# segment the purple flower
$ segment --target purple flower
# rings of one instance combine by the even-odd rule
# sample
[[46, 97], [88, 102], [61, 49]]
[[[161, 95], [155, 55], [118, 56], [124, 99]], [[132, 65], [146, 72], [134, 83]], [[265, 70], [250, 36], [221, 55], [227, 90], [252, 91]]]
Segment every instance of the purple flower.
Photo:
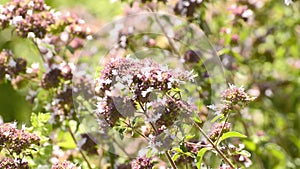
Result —
[[[129, 58], [117, 58], [108, 62], [102, 71], [100, 77], [96, 79], [95, 90], [98, 99], [96, 112], [100, 118], [104, 118], [107, 123], [112, 127], [121, 116], [120, 110], [127, 112], [125, 116], [130, 116], [138, 109], [145, 109], [144, 105], [149, 107], [148, 111], [146, 115], [148, 121], [156, 123], [159, 128], [163, 125], [170, 126], [180, 113], [187, 114], [186, 107], [190, 107], [186, 103], [175, 97], [169, 96], [165, 93], [171, 92], [171, 90], [177, 88], [186, 81], [192, 80], [193, 75], [189, 72], [173, 70], [169, 69], [165, 66], [160, 65], [149, 59], [140, 60]], [[155, 99], [154, 95], [162, 95], [160, 100]]]
[[11, 153], [12, 152], [16, 152], [18, 154], [27, 149], [30, 148], [31, 145], [36, 144], [36, 145], [39, 144], [40, 139], [37, 135], [26, 132], [24, 129], [18, 130], [14, 124], [6, 123], [5, 123], [0, 125], [0, 145], [5, 147], [9, 149]]
[[132, 169], [153, 169], [151, 168], [155, 165], [154, 164], [151, 158], [141, 157], [136, 158], [134, 161], [132, 161], [131, 165]]
[[247, 105], [249, 102], [254, 100], [255, 99], [251, 97], [245, 92], [243, 87], [241, 87], [239, 88], [234, 85], [230, 85], [230, 88], [225, 90], [222, 94], [222, 99], [225, 101], [230, 103], [234, 105], [237, 104]]
[[14, 160], [14, 159], [9, 158], [5, 158], [1, 160], [0, 161], [0, 168], [3, 169], [29, 169], [29, 166], [27, 162], [22, 161], [19, 159]]
[[216, 141], [220, 135], [221, 136], [224, 133], [228, 132], [228, 130], [229, 132], [231, 128], [231, 124], [227, 122], [224, 125], [224, 122], [220, 123], [217, 123], [213, 125], [211, 131], [210, 130], [209, 136], [212, 141]]
[[69, 161], [61, 161], [63, 162], [58, 162], [54, 164], [51, 168], [52, 169], [77, 169], [78, 167], [74, 164]]

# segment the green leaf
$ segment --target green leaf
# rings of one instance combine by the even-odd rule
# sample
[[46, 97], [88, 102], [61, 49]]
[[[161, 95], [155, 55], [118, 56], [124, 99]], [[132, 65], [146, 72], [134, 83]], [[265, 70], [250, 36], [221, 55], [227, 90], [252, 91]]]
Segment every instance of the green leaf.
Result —
[[175, 153], [173, 157], [172, 158], [173, 161], [175, 161], [180, 157], [180, 153]]
[[152, 154], [152, 150], [150, 149], [149, 148], [146, 154], [146, 157], [149, 158], [150, 158]]
[[184, 143], [180, 143], [180, 148], [182, 151], [183, 152], [187, 152], [188, 151], [187, 148], [186, 148]]
[[198, 152], [197, 157], [197, 162], [196, 163], [197, 169], [200, 169], [201, 167], [202, 160], [204, 155], [208, 150], [208, 148], [203, 148]]
[[248, 148], [247, 149], [251, 151], [255, 151], [257, 147], [257, 146], [253, 141], [245, 140], [242, 142], [246, 145], [244, 146]]
[[195, 122], [201, 124], [202, 122], [202, 121], [199, 117], [195, 115], [193, 119]]
[[67, 149], [75, 149], [77, 147], [75, 143], [72, 138], [72, 136], [68, 133], [61, 131], [60, 130], [58, 137], [58, 142], [59, 140], [58, 145], [61, 147]]
[[75, 51], [74, 48], [68, 45], [66, 48], [67, 48], [73, 55]]
[[195, 137], [195, 134], [191, 135], [186, 135], [184, 138], [184, 140], [189, 140]]
[[33, 127], [38, 127], [38, 122], [37, 115], [34, 113], [32, 113], [31, 118], [31, 123]]
[[183, 149], [177, 148], [173, 148], [172, 151], [174, 151], [178, 153], [185, 153], [181, 150]]
[[51, 114], [49, 113], [41, 113], [35, 114], [37, 113], [32, 113], [31, 118], [31, 122], [32, 126], [31, 130], [35, 131], [39, 133], [40, 137], [43, 136], [48, 136], [52, 130], [52, 124], [51, 124], [48, 122], [50, 118]]
[[211, 121], [213, 123], [220, 119], [223, 119], [224, 117], [224, 115], [222, 114], [219, 115], [214, 117]]
[[189, 152], [185, 152], [184, 155], [194, 158], [195, 158], [195, 155], [193, 153]]
[[234, 137], [242, 138], [246, 138], [247, 136], [235, 131], [229, 131], [231, 132], [227, 132], [223, 134], [220, 138], [219, 142], [220, 142], [226, 139]]

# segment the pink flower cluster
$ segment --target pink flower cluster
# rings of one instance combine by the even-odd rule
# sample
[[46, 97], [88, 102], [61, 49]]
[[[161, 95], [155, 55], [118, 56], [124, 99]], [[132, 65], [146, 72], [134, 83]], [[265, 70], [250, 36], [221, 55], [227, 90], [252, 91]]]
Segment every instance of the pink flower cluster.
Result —
[[225, 133], [231, 130], [231, 124], [227, 122], [225, 124], [223, 123], [217, 123], [213, 125], [211, 130], [209, 136], [212, 141], [216, 141], [220, 135], [221, 136], [224, 132]]
[[17, 129], [15, 125], [10, 123], [3, 123], [5, 124], [0, 124], [0, 140], [1, 146], [2, 146], [9, 150], [9, 152], [14, 152], [18, 154], [19, 154], [23, 151], [30, 148], [30, 146], [34, 144], [38, 145], [40, 140], [40, 139], [37, 135], [29, 133], [23, 129]]
[[44, 38], [47, 33], [51, 32], [56, 33], [60, 29], [64, 29], [70, 33], [84, 38], [88, 36], [90, 30], [88, 27], [84, 27], [84, 22], [78, 18], [68, 15], [62, 16], [60, 12], [54, 12], [50, 7], [45, 4], [43, 0], [13, 0], [5, 5], [0, 7], [0, 26], [2, 29], [6, 28], [10, 26], [15, 27], [17, 34], [22, 37], [39, 38]]
[[63, 162], [58, 162], [53, 165], [51, 169], [77, 169], [78, 167], [74, 164], [68, 161], [61, 161]]
[[[138, 60], [127, 57], [127, 58], [112, 59], [104, 68], [101, 73], [101, 77], [96, 80], [95, 88], [95, 92], [97, 96], [97, 108], [96, 112], [101, 120], [105, 120], [112, 127], [122, 115], [129, 116], [134, 113], [137, 109], [142, 109], [146, 115], [146, 121], [156, 124], [158, 128], [164, 125], [166, 127], [170, 126], [177, 117], [178, 114], [185, 112], [184, 106], [188, 107], [187, 103], [183, 102], [181, 99], [174, 96], [168, 96], [167, 92], [171, 92], [171, 90], [177, 88], [186, 81], [193, 80], [193, 76], [191, 72], [180, 71], [176, 70], [171, 70], [164, 66], [158, 64], [149, 59]], [[118, 111], [121, 110], [128, 113], [123, 114]], [[154, 95], [160, 96], [156, 99]]]
[[19, 159], [15, 160], [10, 158], [5, 158], [1, 160], [0, 161], [0, 168], [3, 169], [29, 169], [29, 167], [28, 162], [23, 161]]
[[144, 157], [140, 157], [136, 158], [133, 162], [132, 160], [131, 167], [133, 169], [152, 169], [153, 165], [154, 167], [154, 162], [153, 164], [152, 159]]

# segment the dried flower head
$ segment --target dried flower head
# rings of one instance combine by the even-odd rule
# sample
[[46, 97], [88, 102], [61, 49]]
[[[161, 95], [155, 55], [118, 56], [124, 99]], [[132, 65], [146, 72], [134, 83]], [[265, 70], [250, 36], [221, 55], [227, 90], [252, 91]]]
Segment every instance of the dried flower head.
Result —
[[174, 9], [175, 14], [183, 16], [185, 15], [187, 17], [193, 17], [195, 12], [196, 12], [196, 10], [201, 4], [203, 0], [179, 0], [176, 4], [175, 8]]
[[52, 69], [47, 73], [43, 75], [43, 80], [42, 78], [41, 86], [46, 89], [58, 87], [60, 82], [60, 78], [62, 78], [62, 73], [60, 69], [59, 68], [55, 68], [53, 69]]

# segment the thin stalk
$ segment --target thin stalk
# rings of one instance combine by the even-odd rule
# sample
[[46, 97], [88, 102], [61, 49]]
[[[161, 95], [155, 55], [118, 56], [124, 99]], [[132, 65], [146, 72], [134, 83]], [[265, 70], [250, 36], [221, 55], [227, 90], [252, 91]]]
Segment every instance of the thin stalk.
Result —
[[258, 163], [259, 168], [261, 169], [265, 169], [263, 165], [263, 163], [261, 159], [262, 158], [260, 158], [256, 155], [255, 154], [255, 158]]
[[[214, 143], [202, 129], [197, 123], [193, 121], [194, 124], [197, 128], [203, 135], [208, 141], [212, 146], [225, 161], [228, 165], [230, 165], [231, 168], [235, 168], [233, 164], [231, 162], [226, 156]], [[169, 95], [170, 99], [172, 99], [174, 98], [171, 98]], [[187, 110], [189, 111], [188, 108]]]
[[126, 154], [126, 156], [130, 157], [130, 153], [129, 155], [125, 150], [118, 142], [116, 142], [118, 141], [113, 138], [114, 143], [119, 147], [124, 154]]
[[127, 127], [131, 128], [134, 132], [135, 132], [144, 138], [149, 141], [149, 140], [144, 134], [137, 130], [129, 123], [128, 123], [124, 120], [121, 121], [127, 125]]
[[[90, 162], [87, 160], [87, 158], [84, 153], [81, 149], [80, 147], [79, 150], [79, 151], [82, 156], [84, 160], [87, 164], [89, 169], [92, 169]], [[67, 125], [68, 132], [69, 132], [73, 140], [77, 147], [77, 141], [74, 134], [71, 129], [69, 125]]]
[[36, 47], [44, 63], [47, 63], [41, 51], [40, 50], [38, 45], [34, 39], [32, 41]]
[[244, 120], [243, 120], [241, 112], [239, 110], [237, 111], [239, 116], [239, 120], [240, 120], [243, 126], [246, 136], [249, 137], [250, 136], [249, 132], [248, 127]]
[[[144, 109], [144, 107], [139, 101], [138, 103], [142, 109], [144, 113], [144, 115], [148, 116], [147, 115], [147, 111], [145, 107]], [[151, 126], [157, 135], [158, 132], [155, 126], [152, 122], [149, 122]]]
[[[168, 160], [173, 168], [173, 169], [177, 169], [175, 162], [173, 161], [168, 151], [167, 150], [164, 152], [167, 157]], [[150, 122], [151, 125], [155, 133], [157, 134], [158, 132], [154, 124]], [[138, 102], [140, 106], [145, 114], [146, 116], [146, 110], [140, 102]]]
[[173, 169], [177, 169], [175, 162], [173, 161], [168, 151], [166, 149], [165, 154], [167, 156], [168, 160], [173, 168]]
[[200, 128], [196, 122], [193, 122], [194, 124], [197, 128], [203, 135], [213, 147], [218, 153], [225, 161], [231, 168], [235, 168], [231, 161], [227, 158], [225, 154], [218, 148], [208, 136], [203, 130], [201, 127]]
[[189, 169], [187, 159], [187, 157], [185, 157], [185, 168], [188, 169]]
[[[162, 24], [158, 18], [156, 13], [154, 13], [155, 19], [161, 29], [163, 33], [167, 39], [171, 48], [172, 48], [172, 52], [173, 50], [178, 56], [179, 58], [181, 55], [174, 42], [168, 35], [167, 32]], [[151, 12], [154, 12], [156, 11], [152, 11], [150, 8]]]
[[9, 150], [8, 146], [7, 148], [5, 144], [5, 148], [9, 153], [9, 154], [12, 158], [16, 158], [12, 155], [14, 154]]
[[[224, 124], [223, 123], [221, 131], [224, 131], [223, 130], [229, 118], [229, 112], [225, 119]], [[222, 134], [222, 132], [220, 132], [218, 135], [217, 141], [215, 143], [216, 147]]]

